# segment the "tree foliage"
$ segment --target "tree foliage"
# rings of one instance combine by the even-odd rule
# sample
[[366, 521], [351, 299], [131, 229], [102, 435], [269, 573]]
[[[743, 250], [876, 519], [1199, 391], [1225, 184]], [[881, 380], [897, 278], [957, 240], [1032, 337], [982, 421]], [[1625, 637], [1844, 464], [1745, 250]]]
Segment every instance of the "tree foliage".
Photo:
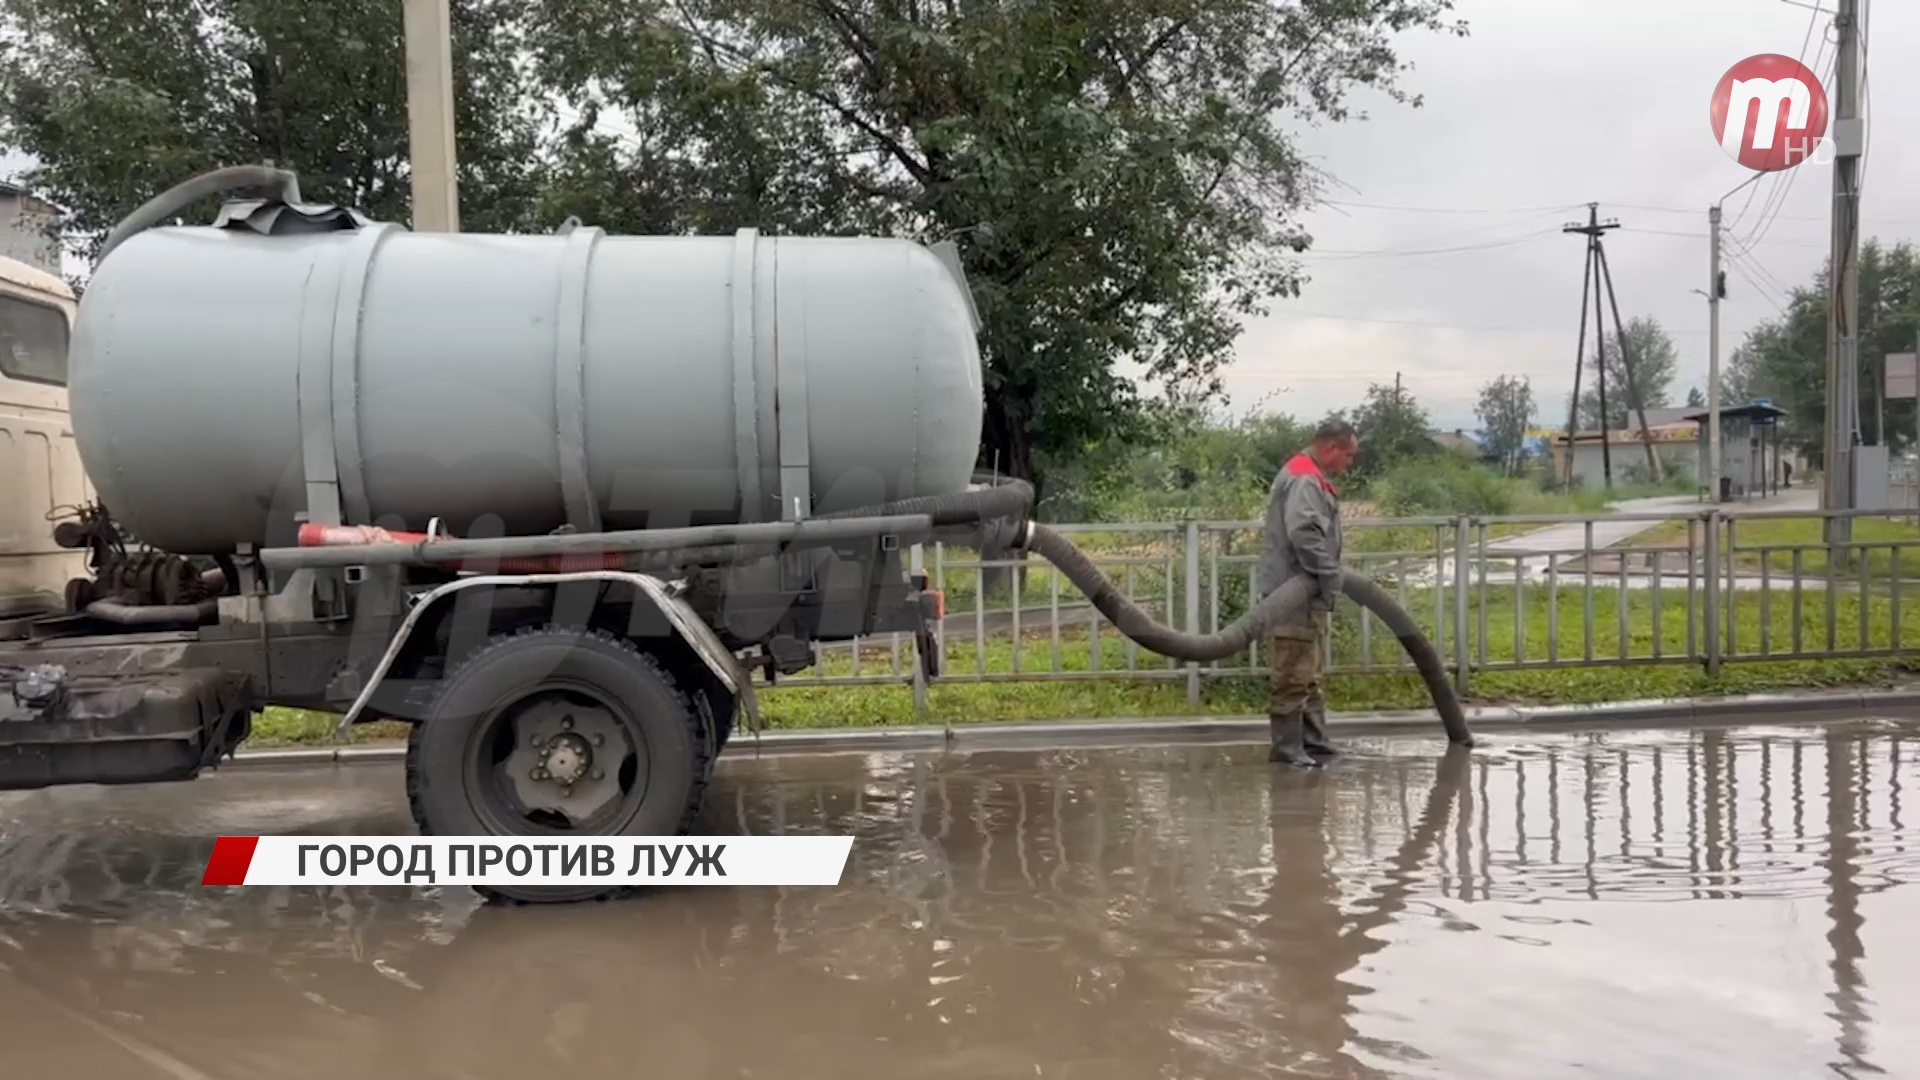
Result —
[[[409, 216], [407, 121], [401, 7], [397, 0], [332, 0], [324, 4], [277, 3], [272, 0], [0, 0], [0, 143], [25, 152], [39, 162], [29, 180], [49, 198], [72, 211], [62, 224], [73, 247], [87, 257], [121, 217], [149, 198], [200, 171], [267, 160], [299, 171], [305, 198], [357, 205], [379, 218], [406, 221]], [[504, 232], [525, 226], [538, 192], [539, 98], [519, 61], [519, 6], [499, 0], [452, 0], [452, 18], [463, 227]]]
[[[1667, 406], [1679, 359], [1675, 345], [1664, 327], [1654, 318], [1633, 318], [1626, 323], [1624, 343], [1619, 333], [1607, 335], [1605, 346], [1605, 367], [1607, 408], [1604, 420], [1601, 413], [1599, 389], [1593, 367], [1584, 372], [1579, 414], [1580, 428], [1616, 430], [1639, 426], [1638, 410]], [[1640, 396], [1636, 399], [1630, 388], [1637, 388]], [[1633, 366], [1629, 380], [1629, 357]]]
[[[1314, 196], [1316, 174], [1294, 148], [1293, 126], [1354, 118], [1356, 89], [1411, 105], [1394, 42], [1404, 32], [1450, 29], [1451, 0], [993, 0], [961, 4], [898, 0], [453, 0], [463, 228], [498, 232], [549, 226], [572, 214], [616, 232], [875, 233], [957, 243], [983, 318], [988, 403], [982, 460], [1024, 477], [1151, 430], [1136, 378], [1210, 397], [1245, 319], [1302, 282], [1293, 255], [1311, 242], [1295, 216]], [[407, 218], [405, 89], [400, 0], [292, 4], [255, 0], [0, 0], [0, 139], [39, 160], [33, 182], [75, 211], [69, 225], [84, 249], [138, 202], [199, 170], [267, 158], [299, 170], [308, 197], [357, 204], [381, 219]], [[540, 125], [550, 112], [564, 121], [550, 137]]]
[[1044, 462], [1077, 459], [1107, 441], [1139, 433], [1142, 402], [1127, 368], [1161, 384], [1213, 392], [1244, 317], [1299, 289], [1300, 273], [1288, 256], [1310, 240], [1291, 218], [1314, 194], [1313, 175], [1288, 136], [1289, 123], [1347, 119], [1351, 89], [1363, 85], [1418, 104], [1396, 87], [1395, 33], [1439, 26], [1451, 0], [1015, 0], [962, 4], [866, 0], [545, 0], [533, 5], [539, 70], [579, 116], [561, 149], [555, 195], [617, 227], [756, 227], [781, 232], [881, 232], [957, 242], [984, 321], [988, 400], [983, 461], [1033, 479]]
[[1360, 449], [1353, 466], [1354, 477], [1363, 485], [1402, 462], [1435, 456], [1440, 450], [1431, 434], [1429, 416], [1414, 397], [1397, 386], [1371, 384], [1362, 403], [1346, 417], [1355, 427], [1360, 437]]
[[1536, 408], [1530, 383], [1524, 376], [1501, 375], [1482, 386], [1476, 413], [1484, 431], [1486, 455], [1508, 476], [1519, 472], [1524, 454], [1527, 430], [1532, 426]]
[[[1731, 405], [1764, 396], [1786, 412], [1784, 436], [1801, 449], [1817, 454], [1824, 441], [1827, 378], [1825, 372], [1828, 323], [1827, 272], [1823, 269], [1810, 285], [1794, 289], [1782, 317], [1757, 325], [1732, 355], [1723, 378], [1723, 394]], [[1860, 418], [1863, 437], [1871, 443], [1886, 440], [1897, 450], [1912, 445], [1915, 406], [1907, 402], [1881, 402], [1886, 354], [1913, 351], [1920, 331], [1920, 251], [1905, 241], [1889, 247], [1874, 239], [1862, 245], [1858, 270], [1859, 298]]]

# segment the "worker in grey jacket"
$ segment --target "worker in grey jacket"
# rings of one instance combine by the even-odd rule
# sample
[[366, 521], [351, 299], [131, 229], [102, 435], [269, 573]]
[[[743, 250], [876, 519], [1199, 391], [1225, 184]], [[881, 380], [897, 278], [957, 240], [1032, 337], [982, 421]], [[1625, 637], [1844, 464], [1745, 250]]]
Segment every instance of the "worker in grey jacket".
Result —
[[1269, 706], [1271, 744], [1270, 761], [1316, 767], [1337, 752], [1326, 736], [1324, 692], [1325, 653], [1334, 603], [1340, 593], [1342, 538], [1337, 495], [1331, 480], [1351, 466], [1358, 449], [1357, 431], [1345, 421], [1329, 420], [1318, 428], [1309, 447], [1288, 460], [1272, 483], [1264, 525], [1264, 545], [1258, 573], [1262, 598], [1298, 574], [1312, 575], [1317, 585], [1310, 609], [1299, 623], [1274, 627], [1269, 632], [1271, 687]]

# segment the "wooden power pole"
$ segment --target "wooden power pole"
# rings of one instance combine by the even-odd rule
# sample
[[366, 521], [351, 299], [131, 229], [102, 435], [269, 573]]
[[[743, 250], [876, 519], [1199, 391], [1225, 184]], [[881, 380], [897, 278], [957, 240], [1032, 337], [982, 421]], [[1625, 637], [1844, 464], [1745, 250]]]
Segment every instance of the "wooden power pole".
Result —
[[1602, 441], [1604, 485], [1610, 489], [1613, 483], [1605, 355], [1605, 314], [1602, 308], [1603, 293], [1613, 316], [1630, 403], [1637, 415], [1651, 478], [1657, 482], [1662, 478], [1662, 470], [1646, 418], [1644, 399], [1638, 387], [1637, 358], [1633, 355], [1630, 341], [1621, 318], [1602, 239], [1605, 232], [1620, 227], [1617, 219], [1599, 220], [1596, 204], [1590, 202], [1588, 222], [1564, 225], [1563, 232], [1587, 236], [1581, 307], [1581, 324], [1576, 353], [1576, 368], [1568, 431], [1567, 481], [1571, 484], [1578, 419], [1588, 297], [1592, 295], [1596, 348], [1595, 372]]

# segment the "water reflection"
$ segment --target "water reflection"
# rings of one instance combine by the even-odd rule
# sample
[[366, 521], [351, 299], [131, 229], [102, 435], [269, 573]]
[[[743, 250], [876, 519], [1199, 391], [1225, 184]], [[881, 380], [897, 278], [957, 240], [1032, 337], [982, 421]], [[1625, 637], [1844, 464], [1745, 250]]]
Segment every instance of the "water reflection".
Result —
[[[736, 763], [716, 786], [704, 832], [852, 831], [859, 839], [839, 889], [679, 888], [625, 902], [552, 909], [480, 909], [464, 890], [199, 889], [194, 884], [214, 833], [265, 812], [282, 832], [404, 832], [392, 772], [269, 778], [244, 773], [177, 788], [0, 796], [0, 1028], [19, 1076], [55, 1075], [116, 1055], [124, 1075], [519, 1078], [562, 1067], [572, 1076], [1237, 1078], [1509, 1075], [1567, 1074], [1573, 1060], [1610, 1075], [1655, 1075], [1679, 1062], [1781, 1074], [1817, 1068], [1864, 1076], [1912, 1041], [1920, 997], [1896, 982], [1867, 992], [1865, 897], [1886, 896], [1920, 916], [1907, 884], [1920, 868], [1901, 822], [1901, 773], [1914, 733], [1897, 725], [1516, 739], [1468, 754], [1417, 741], [1379, 740], [1321, 775], [1274, 771], [1253, 747], [785, 759]], [[1619, 1042], [1636, 990], [1632, 953], [1696, 909], [1798, 921], [1802, 907], [1821, 916], [1825, 1003], [1802, 1012], [1827, 1030], [1782, 1048], [1761, 1038], [1781, 1026], [1745, 998]], [[1501, 960], [1529, 1007], [1476, 1014], [1471, 1025], [1434, 1020], [1486, 976], [1428, 960], [1452, 941]], [[1549, 1026], [1561, 1057], [1507, 1054]], [[1790, 933], [1754, 948], [1800, 962]], [[1699, 965], [1720, 963], [1705, 940]]]

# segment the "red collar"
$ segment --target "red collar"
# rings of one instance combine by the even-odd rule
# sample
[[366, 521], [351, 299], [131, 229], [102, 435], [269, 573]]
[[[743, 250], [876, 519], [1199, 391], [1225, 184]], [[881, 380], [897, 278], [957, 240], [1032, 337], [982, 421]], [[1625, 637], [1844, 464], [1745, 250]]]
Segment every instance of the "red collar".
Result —
[[1315, 460], [1305, 451], [1301, 451], [1288, 460], [1284, 469], [1291, 476], [1311, 476], [1328, 495], [1336, 494], [1336, 490]]

